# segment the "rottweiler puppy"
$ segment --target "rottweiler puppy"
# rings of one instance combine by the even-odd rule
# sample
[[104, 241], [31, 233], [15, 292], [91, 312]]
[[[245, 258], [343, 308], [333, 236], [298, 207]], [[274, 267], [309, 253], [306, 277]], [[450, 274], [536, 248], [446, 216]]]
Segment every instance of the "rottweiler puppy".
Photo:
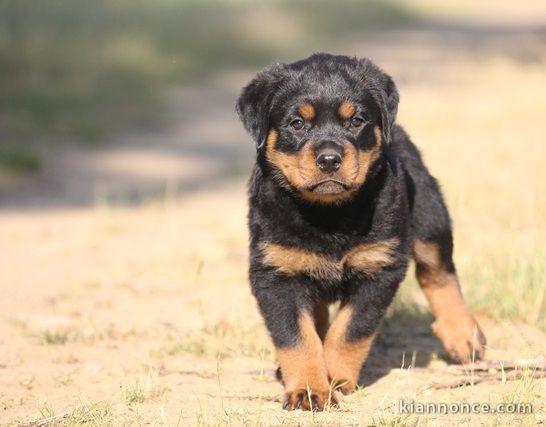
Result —
[[[236, 107], [245, 128], [255, 140], [257, 151], [256, 162], [249, 182], [250, 280], [253, 292], [274, 344], [285, 389], [284, 408], [314, 410], [337, 404], [335, 389], [347, 394], [357, 387], [360, 372], [382, 318], [405, 275], [410, 255], [415, 260], [417, 278], [435, 318], [433, 329], [451, 357], [465, 363], [483, 355], [485, 340], [479, 326], [463, 300], [452, 256], [453, 244], [450, 218], [437, 181], [430, 175], [416, 147], [402, 128], [395, 123], [399, 96], [393, 80], [370, 60], [316, 53], [307, 59], [288, 64], [276, 64], [259, 73], [242, 91]], [[328, 304], [340, 301], [340, 308], [334, 320], [329, 323]]]

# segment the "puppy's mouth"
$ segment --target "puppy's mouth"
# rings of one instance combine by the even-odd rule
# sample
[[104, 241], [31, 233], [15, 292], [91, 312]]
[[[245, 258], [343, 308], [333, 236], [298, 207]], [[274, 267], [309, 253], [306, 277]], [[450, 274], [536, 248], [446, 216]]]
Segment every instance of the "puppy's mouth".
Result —
[[332, 179], [328, 179], [312, 185], [308, 187], [308, 190], [313, 192], [314, 194], [321, 195], [335, 195], [340, 194], [350, 189], [351, 186], [345, 183]]

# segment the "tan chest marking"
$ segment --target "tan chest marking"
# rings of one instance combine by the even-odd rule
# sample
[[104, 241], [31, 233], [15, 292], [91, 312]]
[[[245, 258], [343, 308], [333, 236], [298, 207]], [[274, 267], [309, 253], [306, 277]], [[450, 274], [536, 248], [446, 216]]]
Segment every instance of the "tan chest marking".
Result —
[[338, 280], [342, 278], [345, 270], [349, 269], [372, 275], [376, 273], [382, 268], [393, 262], [394, 251], [399, 242], [395, 237], [384, 241], [358, 245], [351, 249], [340, 260], [326, 255], [298, 248], [269, 243], [263, 243], [261, 247], [264, 264], [275, 268], [280, 272], [290, 275], [307, 274], [316, 279], [323, 279]]

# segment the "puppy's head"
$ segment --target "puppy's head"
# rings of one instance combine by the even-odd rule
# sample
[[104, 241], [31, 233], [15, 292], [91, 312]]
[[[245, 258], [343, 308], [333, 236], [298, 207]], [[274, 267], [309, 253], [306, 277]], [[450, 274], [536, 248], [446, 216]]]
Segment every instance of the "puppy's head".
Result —
[[237, 102], [237, 110], [245, 127], [255, 140], [259, 155], [263, 157], [278, 183], [310, 201], [327, 204], [340, 203], [350, 198], [365, 182], [369, 172], [375, 163], [383, 159], [384, 145], [389, 144], [391, 128], [395, 119], [398, 102], [398, 93], [392, 79], [368, 60], [322, 54], [316, 54], [304, 60], [289, 64], [277, 64], [259, 73], [243, 90]]

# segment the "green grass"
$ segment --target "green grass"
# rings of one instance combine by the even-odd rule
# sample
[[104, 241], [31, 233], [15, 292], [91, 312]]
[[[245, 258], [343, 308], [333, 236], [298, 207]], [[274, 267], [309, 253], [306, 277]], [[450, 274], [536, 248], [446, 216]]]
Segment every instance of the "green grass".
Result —
[[[516, 322], [523, 322], [537, 327], [546, 332], [546, 289], [544, 285], [546, 281], [546, 254], [538, 252], [524, 257], [515, 257], [507, 255], [499, 259], [493, 257], [477, 258], [470, 264], [462, 266], [459, 270], [459, 276], [462, 282], [465, 298], [474, 311], [485, 314], [494, 319]], [[387, 329], [392, 325], [404, 322], [430, 317], [429, 307], [418, 302], [416, 296], [421, 293], [414, 276], [414, 267], [410, 266], [405, 280], [402, 284], [384, 320], [384, 324]]]
[[[92, 344], [98, 341], [112, 339], [114, 332], [111, 328], [107, 327], [102, 328], [98, 328], [92, 325], [88, 325], [81, 327], [75, 327], [73, 326], [65, 328], [30, 331], [29, 335], [37, 337], [42, 344], [49, 345], [62, 345], [68, 343], [78, 342], [79, 343]], [[126, 334], [129, 335], [134, 334], [134, 331], [127, 331]]]
[[223, 321], [206, 326], [200, 329], [191, 330], [179, 336], [173, 337], [173, 343], [169, 346], [159, 351], [158, 354], [160, 355], [165, 353], [172, 356], [180, 353], [191, 353], [199, 356], [214, 357], [222, 359], [230, 357], [257, 357], [268, 359], [272, 358], [273, 352], [268, 339], [264, 336], [258, 333], [263, 330], [261, 324], [252, 324], [241, 326], [244, 322], [229, 322]]
[[80, 398], [80, 404], [66, 412], [61, 412], [57, 413], [51, 408], [47, 402], [39, 408], [39, 419], [30, 425], [69, 427], [84, 426], [95, 426], [116, 425], [119, 421], [110, 403], [102, 402], [89, 402]]
[[139, 381], [137, 381], [129, 387], [127, 387], [125, 391], [125, 395], [126, 403], [129, 405], [136, 403], [143, 403], [146, 399], [145, 391]]
[[55, 331], [45, 330], [41, 335], [41, 339], [44, 344], [49, 345], [62, 345], [66, 343], [69, 339], [69, 333], [66, 331]]
[[41, 162], [40, 157], [29, 148], [24, 147], [22, 148], [16, 148], [0, 147], [0, 168], [10, 172], [21, 173], [25, 173], [37, 171], [41, 166]]
[[[110, 133], [130, 125], [146, 125], [157, 123], [161, 115], [162, 89], [172, 83], [184, 83], [207, 78], [223, 70], [248, 66], [255, 67], [274, 61], [291, 59], [327, 48], [333, 41], [342, 39], [350, 33], [363, 33], [402, 26], [417, 19], [403, 7], [394, 3], [375, 0], [359, 1], [344, 1], [342, 6], [323, 0], [312, 2], [304, 0], [251, 2], [171, 0], [149, 2], [142, 0], [95, 1], [65, 0], [36, 2], [29, 0], [0, 0], [0, 132], [19, 144], [26, 144], [29, 140], [102, 143]], [[18, 154], [19, 159], [0, 160], [0, 168], [7, 164], [20, 170], [32, 170], [38, 163], [34, 156]]]
[[468, 294], [469, 300], [475, 309], [488, 314], [494, 318], [525, 322], [546, 331], [546, 254], [538, 253], [531, 257], [511, 259], [501, 262], [490, 261], [472, 265], [469, 269], [468, 279], [476, 284], [470, 288]]

